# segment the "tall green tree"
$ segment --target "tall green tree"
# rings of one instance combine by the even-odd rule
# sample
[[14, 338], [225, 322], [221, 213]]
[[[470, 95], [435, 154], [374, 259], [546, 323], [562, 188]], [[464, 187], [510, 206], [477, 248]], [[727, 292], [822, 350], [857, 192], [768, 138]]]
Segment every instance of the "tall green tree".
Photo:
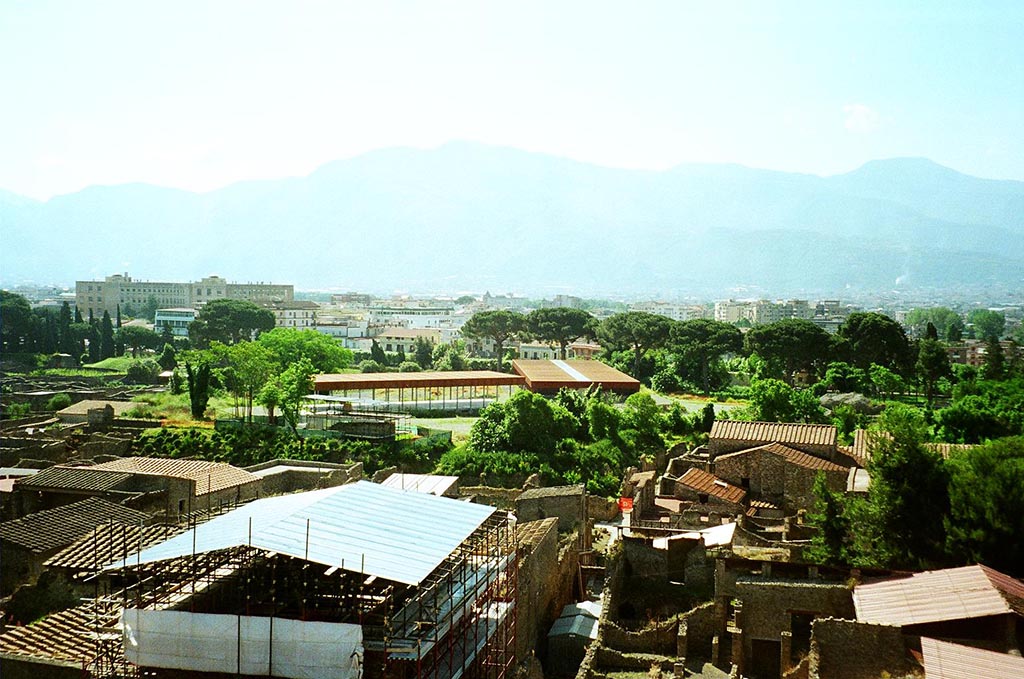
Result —
[[825, 413], [818, 400], [811, 391], [794, 389], [781, 380], [771, 379], [755, 380], [751, 383], [749, 396], [750, 408], [756, 420], [768, 422], [824, 423]]
[[186, 360], [187, 385], [189, 394], [191, 415], [194, 420], [203, 420], [210, 396], [209, 390], [210, 386], [211, 368], [209, 363], [204, 358], [200, 358], [194, 363], [190, 360]]
[[114, 354], [117, 356], [123, 356], [125, 351], [125, 344], [120, 340], [119, 335], [122, 327], [121, 308], [119, 303], [116, 307], [116, 316], [114, 342]]
[[950, 473], [949, 486], [950, 512], [947, 527], [950, 551], [958, 563], [981, 563], [1018, 578], [1024, 576], [1024, 542], [1020, 538], [1024, 533], [1024, 456], [1024, 437], [999, 439], [980, 447], [954, 453], [946, 463]]
[[940, 378], [952, 376], [949, 358], [944, 346], [935, 339], [923, 339], [918, 344], [918, 357], [916, 365], [918, 374], [925, 386], [927, 403], [930, 408], [933, 400], [936, 384]]
[[0, 289], [0, 339], [3, 352], [20, 352], [27, 351], [33, 343], [32, 339], [33, 327], [35, 319], [30, 305], [26, 297]]
[[784, 379], [787, 383], [792, 383], [793, 376], [797, 371], [806, 370], [813, 375], [818, 375], [825, 366], [832, 355], [832, 339], [826, 331], [810, 321], [802, 319], [786, 319], [776, 322], [755, 327], [744, 335], [745, 350], [749, 353], [755, 353], [770, 363], [781, 366]]
[[982, 339], [1001, 338], [1005, 330], [1006, 319], [1003, 313], [985, 309], [974, 309], [968, 315], [968, 323], [973, 325], [976, 337]]
[[384, 350], [374, 338], [371, 342], [371, 349], [370, 351], [371, 359], [382, 366], [386, 366], [388, 363], [387, 356]]
[[189, 326], [189, 338], [197, 348], [207, 348], [213, 340], [228, 345], [244, 340], [251, 340], [264, 332], [268, 332], [274, 328], [275, 321], [272, 312], [249, 301], [239, 300], [219, 299], [206, 303], [199, 312], [196, 318]]
[[496, 371], [501, 372], [505, 344], [510, 340], [523, 333], [526, 327], [526, 317], [519, 313], [513, 311], [500, 309], [484, 311], [473, 314], [461, 328], [461, 334], [465, 337], [478, 340], [488, 339], [494, 342], [496, 361]]
[[562, 360], [566, 359], [568, 345], [584, 337], [591, 337], [595, 334], [596, 320], [592, 315], [581, 309], [566, 307], [551, 307], [537, 309], [529, 313], [526, 318], [528, 333], [537, 340], [551, 343], [559, 346], [559, 356]]
[[430, 370], [432, 366], [434, 346], [432, 342], [423, 337], [416, 337], [414, 345], [415, 349], [413, 359], [423, 370]]
[[869, 449], [871, 453], [868, 468], [871, 478], [868, 496], [870, 511], [864, 530], [862, 545], [869, 561], [884, 567], [912, 569], [924, 569], [943, 565], [945, 558], [945, 522], [949, 514], [948, 474], [941, 457], [927, 446], [928, 426], [920, 412], [910, 407], [890, 405], [879, 418], [877, 429], [869, 433]]
[[983, 379], [992, 380], [1001, 380], [1005, 378], [1006, 367], [1005, 354], [999, 341], [996, 337], [989, 335], [986, 340], [986, 351], [985, 362], [982, 367], [981, 374]]
[[64, 301], [60, 309], [58, 319], [58, 327], [59, 349], [60, 353], [78, 356], [78, 349], [76, 340], [71, 330], [72, 318], [72, 313], [70, 309], [69, 303]]
[[640, 368], [642, 359], [649, 350], [661, 348], [668, 342], [672, 321], [666, 317], [648, 312], [632, 311], [612, 315], [597, 325], [597, 336], [602, 345], [613, 350], [631, 350], [633, 354], [633, 362], [632, 375], [641, 380]]
[[112, 321], [109, 312], [105, 310], [102, 318], [100, 322], [100, 350], [101, 360], [114, 357], [116, 348], [115, 346], [114, 329]]
[[162, 351], [157, 361], [162, 370], [173, 370], [177, 365], [176, 351], [171, 343], [165, 343]]
[[233, 369], [236, 382], [244, 398], [247, 420], [252, 421], [254, 399], [260, 390], [280, 367], [273, 354], [268, 348], [257, 342], [243, 342], [226, 347], [228, 358]]
[[872, 363], [880, 365], [900, 373], [907, 372], [911, 358], [910, 345], [902, 326], [890, 317], [876, 312], [856, 312], [849, 315], [837, 332], [841, 348], [849, 362], [866, 370]]
[[809, 523], [817, 529], [805, 554], [811, 562], [834, 566], [846, 565], [852, 562], [851, 545], [851, 522], [846, 510], [844, 494], [829, 489], [823, 473], [819, 472], [814, 481], [813, 490], [815, 498], [814, 510], [808, 515]]
[[931, 323], [935, 328], [939, 337], [948, 338], [950, 331], [955, 328], [963, 329], [963, 320], [957, 312], [947, 307], [940, 306], [925, 308], [915, 308], [908, 312], [905, 323], [917, 337], [925, 336], [927, 324]]
[[160, 336], [155, 332], [145, 327], [133, 325], [127, 325], [120, 328], [115, 334], [115, 343], [120, 345], [131, 351], [133, 357], [138, 357], [140, 352], [145, 349], [155, 349], [160, 346], [161, 340]]
[[305, 358], [300, 358], [281, 373], [274, 382], [280, 393], [279, 407], [287, 423], [294, 434], [298, 436], [297, 428], [300, 418], [303, 399], [312, 392], [314, 369], [311, 362]]
[[317, 373], [337, 373], [351, 366], [353, 362], [353, 355], [350, 350], [342, 346], [337, 339], [311, 329], [275, 328], [259, 335], [256, 342], [270, 351], [278, 364], [286, 366], [304, 357], [309, 360]]
[[698, 369], [700, 382], [705, 394], [710, 394], [711, 388], [710, 378], [712, 364], [718, 362], [724, 354], [738, 352], [742, 349], [743, 339], [739, 329], [729, 324], [707, 319], [694, 319], [670, 325], [668, 349], [677, 356], [677, 360], [694, 361]]

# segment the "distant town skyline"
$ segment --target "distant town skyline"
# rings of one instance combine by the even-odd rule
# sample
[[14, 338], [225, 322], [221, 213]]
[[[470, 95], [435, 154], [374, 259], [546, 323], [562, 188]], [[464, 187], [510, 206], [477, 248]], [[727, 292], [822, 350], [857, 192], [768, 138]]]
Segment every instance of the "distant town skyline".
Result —
[[658, 1], [634, 7], [597, 3], [517, 3], [513, 5], [186, 2], [167, 7], [131, 3], [11, 2], [0, 7], [0, 71], [9, 105], [0, 110], [0, 188], [40, 200], [95, 185], [141, 182], [205, 192], [240, 181], [306, 175], [325, 163], [392, 146], [430, 148], [455, 140], [469, 140], [561, 156], [612, 167], [662, 169], [689, 162], [733, 163], [783, 171], [828, 175], [850, 171], [872, 159], [914, 155], [978, 177], [1024, 180], [1024, 38], [1024, 5], [1014, 2], [947, 4], [923, 2], [696, 4]]

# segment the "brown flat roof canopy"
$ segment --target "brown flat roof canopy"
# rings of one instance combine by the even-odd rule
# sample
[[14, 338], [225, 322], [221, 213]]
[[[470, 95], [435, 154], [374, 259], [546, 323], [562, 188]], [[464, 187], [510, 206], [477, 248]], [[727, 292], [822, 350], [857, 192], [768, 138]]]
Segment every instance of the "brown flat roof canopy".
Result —
[[407, 372], [336, 374], [322, 374], [314, 377], [314, 393], [328, 393], [334, 391], [347, 391], [387, 389], [504, 386], [523, 386], [525, 382], [522, 376], [489, 371], [426, 371], [422, 372]]
[[553, 392], [563, 387], [573, 389], [584, 389], [594, 384], [601, 386], [601, 388], [620, 393], [634, 393], [640, 390], [640, 382], [632, 377], [597, 360], [531, 360], [517, 359], [512, 362], [513, 370], [525, 379], [527, 389], [537, 392]]

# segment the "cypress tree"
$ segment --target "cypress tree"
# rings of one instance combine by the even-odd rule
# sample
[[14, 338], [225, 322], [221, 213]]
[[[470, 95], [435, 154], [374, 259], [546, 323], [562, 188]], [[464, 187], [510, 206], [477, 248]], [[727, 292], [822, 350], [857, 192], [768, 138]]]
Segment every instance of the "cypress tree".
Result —
[[[115, 333], [114, 338], [114, 356], [123, 356], [125, 351], [125, 346], [123, 341], [121, 340], [120, 333]], [[116, 308], [116, 328], [119, 330], [122, 326], [121, 311], [119, 303]]]
[[114, 331], [113, 326], [109, 313], [105, 310], [100, 325], [100, 352], [101, 360], [113, 357], [115, 353]]

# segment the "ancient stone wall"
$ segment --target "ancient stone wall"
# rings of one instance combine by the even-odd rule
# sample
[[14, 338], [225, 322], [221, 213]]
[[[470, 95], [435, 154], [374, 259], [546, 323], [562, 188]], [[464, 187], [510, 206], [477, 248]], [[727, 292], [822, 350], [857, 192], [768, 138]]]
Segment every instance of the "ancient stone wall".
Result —
[[914, 669], [908, 660], [902, 633], [899, 627], [866, 623], [850, 620], [825, 618], [815, 620], [812, 624], [812, 631], [809, 675], [811, 679], [876, 679], [886, 673], [893, 676], [902, 676]]

